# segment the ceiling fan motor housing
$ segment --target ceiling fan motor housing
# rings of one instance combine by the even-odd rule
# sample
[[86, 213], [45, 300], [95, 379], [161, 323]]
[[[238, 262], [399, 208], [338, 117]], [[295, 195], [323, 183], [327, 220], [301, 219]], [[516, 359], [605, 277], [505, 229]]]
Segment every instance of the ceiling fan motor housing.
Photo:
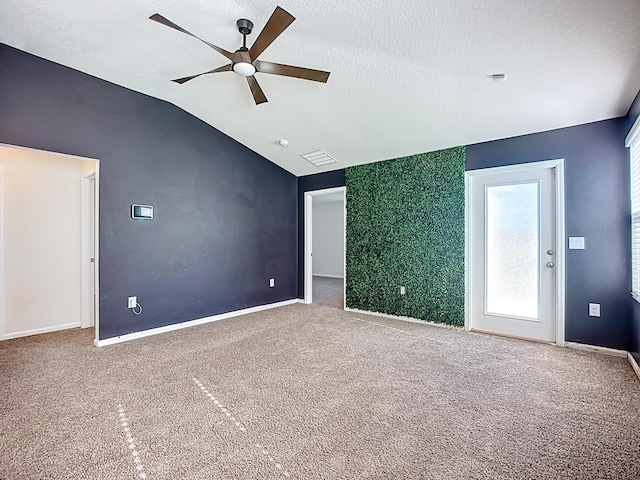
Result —
[[252, 31], [254, 25], [252, 24], [254, 23], [247, 19], [240, 19], [238, 20], [237, 21], [237, 27], [239, 32], [243, 35], [250, 35]]

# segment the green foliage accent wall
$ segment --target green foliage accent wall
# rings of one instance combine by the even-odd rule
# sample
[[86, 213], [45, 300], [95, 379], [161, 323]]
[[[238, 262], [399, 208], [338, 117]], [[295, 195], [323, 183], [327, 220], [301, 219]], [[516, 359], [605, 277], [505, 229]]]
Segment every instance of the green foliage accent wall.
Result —
[[[464, 255], [465, 147], [450, 149], [348, 168], [346, 174], [347, 229], [346, 234], [346, 307], [461, 326], [464, 325]], [[406, 295], [400, 295], [400, 286], [406, 286]]]

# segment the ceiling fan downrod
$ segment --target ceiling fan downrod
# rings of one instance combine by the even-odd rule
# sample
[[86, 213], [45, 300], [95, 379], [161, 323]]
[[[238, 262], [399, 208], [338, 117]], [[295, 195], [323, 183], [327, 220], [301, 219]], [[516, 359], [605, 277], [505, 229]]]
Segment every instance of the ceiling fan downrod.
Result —
[[253, 24], [250, 20], [246, 19], [241, 19], [237, 20], [237, 29], [243, 36], [243, 44], [239, 51], [248, 51], [246, 44], [246, 36], [251, 34], [253, 28]]

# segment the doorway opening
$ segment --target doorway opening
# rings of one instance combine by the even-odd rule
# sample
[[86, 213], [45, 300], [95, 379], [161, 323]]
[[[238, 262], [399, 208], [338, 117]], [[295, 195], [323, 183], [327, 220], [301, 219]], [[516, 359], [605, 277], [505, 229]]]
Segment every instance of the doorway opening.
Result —
[[[0, 190], [0, 230], [4, 232], [0, 237], [0, 340], [14, 338], [72, 328], [95, 326], [96, 338], [98, 323], [97, 297], [98, 285], [97, 250], [99, 160], [9, 145], [0, 144], [0, 168], [3, 180]], [[86, 266], [92, 262], [91, 270]]]
[[346, 278], [345, 271], [346, 205], [345, 195], [346, 187], [336, 187], [327, 189], [305, 192], [304, 210], [304, 247], [305, 251], [304, 282], [304, 304], [316, 303], [337, 308], [344, 309], [345, 305], [345, 290]]

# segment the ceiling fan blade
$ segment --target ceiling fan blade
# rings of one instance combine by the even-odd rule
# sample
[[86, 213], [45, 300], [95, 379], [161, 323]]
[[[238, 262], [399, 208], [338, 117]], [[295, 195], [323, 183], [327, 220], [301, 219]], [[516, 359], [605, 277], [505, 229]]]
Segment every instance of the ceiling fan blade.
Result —
[[229, 65], [222, 66], [212, 70], [194, 75], [176, 79], [172, 80], [172, 81], [177, 83], [182, 84], [197, 77], [208, 74], [222, 72], [227, 71], [231, 71], [233, 64], [227, 64]]
[[209, 46], [223, 55], [233, 62], [237, 61], [237, 57], [235, 53], [230, 52], [206, 41], [189, 32], [176, 24], [167, 19], [161, 15], [156, 13], [150, 16], [149, 19], [179, 31], [199, 40]]
[[256, 105], [263, 103], [268, 102], [268, 101], [265, 95], [254, 76], [246, 77], [253, 96], [255, 101]]
[[323, 71], [275, 63], [256, 60], [253, 63], [258, 72], [286, 76], [319, 82], [326, 83], [330, 74], [330, 72]]
[[291, 23], [296, 19], [293, 16], [280, 7], [278, 6], [274, 11], [261, 32], [249, 50], [250, 58], [254, 61]]

